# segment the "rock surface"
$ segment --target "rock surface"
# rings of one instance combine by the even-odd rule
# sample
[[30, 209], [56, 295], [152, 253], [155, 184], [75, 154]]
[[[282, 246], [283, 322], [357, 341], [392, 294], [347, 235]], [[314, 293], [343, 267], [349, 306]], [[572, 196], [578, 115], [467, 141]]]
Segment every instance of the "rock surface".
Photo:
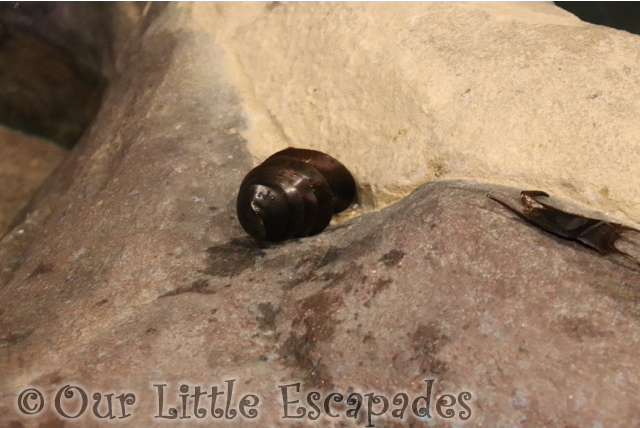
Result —
[[382, 206], [399, 199], [420, 184], [438, 178], [475, 178], [526, 188], [543, 188], [551, 193], [613, 214], [628, 222], [640, 223], [640, 142], [635, 118], [640, 115], [640, 36], [584, 22], [550, 3], [371, 3], [280, 3], [267, 7], [263, 4], [197, 4], [193, 18], [209, 31], [216, 31], [231, 54], [230, 69], [250, 114], [250, 129], [244, 134], [257, 161], [287, 145], [312, 147], [336, 155], [357, 174], [366, 206]]
[[0, 126], [0, 238], [6, 233], [11, 223], [21, 209], [25, 207], [36, 190], [51, 173], [68, 152], [49, 141], [17, 132]]
[[[640, 425], [637, 392], [640, 387], [640, 270], [617, 256], [604, 257], [576, 243], [562, 240], [524, 223], [485, 195], [489, 192], [514, 198], [518, 190], [469, 180], [427, 183], [390, 207], [343, 222], [314, 237], [266, 246], [247, 239], [236, 220], [234, 206], [237, 187], [252, 162], [240, 132], [247, 126], [247, 110], [224, 67], [230, 61], [220, 39], [198, 19], [200, 5], [152, 3], [146, 10], [120, 15], [114, 57], [120, 71], [111, 83], [96, 121], [34, 200], [21, 222], [0, 243], [0, 423], [13, 427], [106, 425], [87, 415], [77, 420], [57, 419], [50, 401], [64, 384], [80, 385], [88, 392], [135, 392], [137, 399], [130, 418], [111, 422], [116, 426], [167, 426], [173, 423], [152, 418], [159, 411], [154, 383], [168, 383], [165, 407], [179, 405], [179, 385], [224, 386], [225, 380], [236, 379], [239, 393], [255, 393], [261, 397], [259, 426], [283, 426], [280, 385], [301, 381], [304, 389], [393, 393], [403, 390], [413, 397], [425, 392], [425, 379], [435, 379], [434, 394], [471, 392], [469, 426], [595, 426], [622, 427]], [[18, 394], [29, 387], [41, 389], [49, 404], [37, 417], [21, 417], [15, 405]], [[367, 421], [345, 418], [343, 409], [341, 418], [291, 422], [289, 426], [364, 426]], [[459, 426], [458, 419], [412, 422], [413, 426]], [[393, 419], [375, 426], [412, 426]], [[193, 419], [174, 421], [176, 426], [190, 426]]]
[[[116, 232], [98, 247], [91, 231], [86, 239], [74, 238], [82, 247], [73, 254], [65, 252], [37, 254], [2, 291], [3, 300], [19, 294], [21, 298], [3, 311], [4, 351], [3, 383], [6, 399], [29, 385], [40, 386], [50, 397], [65, 383], [137, 394], [136, 412], [126, 426], [162, 426], [150, 418], [158, 413], [152, 382], [166, 382], [176, 405], [178, 385], [184, 382], [195, 385], [223, 384], [224, 379], [237, 379], [242, 393], [257, 393], [262, 399], [260, 426], [279, 426], [283, 411], [277, 386], [301, 381], [305, 389], [394, 393], [401, 390], [417, 396], [424, 387], [424, 379], [437, 378], [435, 394], [471, 392], [472, 426], [625, 426], [640, 423], [637, 412], [640, 334], [640, 271], [616, 257], [605, 258], [577, 244], [566, 242], [524, 224], [485, 194], [510, 194], [506, 188], [454, 181], [425, 185], [398, 203], [376, 213], [363, 215], [315, 237], [262, 248], [243, 236], [232, 221], [226, 222], [229, 238], [211, 241], [185, 228], [181, 237], [154, 232], [154, 246], [144, 248], [147, 234], [127, 233], [128, 251], [105, 255], [125, 232]], [[197, 210], [185, 203], [174, 215], [184, 218]], [[93, 426], [94, 420], [87, 418], [78, 426]], [[346, 426], [362, 426], [343, 417]], [[223, 207], [222, 218], [233, 217]]]

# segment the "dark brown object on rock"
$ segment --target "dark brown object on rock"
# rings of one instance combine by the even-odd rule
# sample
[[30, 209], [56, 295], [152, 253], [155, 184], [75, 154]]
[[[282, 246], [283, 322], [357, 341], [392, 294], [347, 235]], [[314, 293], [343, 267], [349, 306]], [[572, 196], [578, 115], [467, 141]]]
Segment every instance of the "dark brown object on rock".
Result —
[[521, 196], [524, 207], [522, 211], [499, 199], [488, 194], [488, 197], [503, 205], [530, 223], [558, 236], [579, 242], [603, 254], [620, 254], [640, 265], [639, 260], [627, 253], [618, 249], [615, 245], [618, 240], [626, 240], [621, 236], [626, 232], [640, 233], [637, 229], [620, 224], [567, 212], [545, 203], [541, 202], [536, 198], [549, 196], [545, 191], [521, 191]]
[[257, 239], [271, 241], [280, 241], [295, 237], [303, 237], [319, 233], [327, 227], [333, 214], [345, 210], [355, 198], [355, 181], [345, 166], [331, 156], [315, 150], [292, 148], [291, 147], [276, 153], [248, 173], [241, 185], [237, 200], [237, 216], [246, 233]]

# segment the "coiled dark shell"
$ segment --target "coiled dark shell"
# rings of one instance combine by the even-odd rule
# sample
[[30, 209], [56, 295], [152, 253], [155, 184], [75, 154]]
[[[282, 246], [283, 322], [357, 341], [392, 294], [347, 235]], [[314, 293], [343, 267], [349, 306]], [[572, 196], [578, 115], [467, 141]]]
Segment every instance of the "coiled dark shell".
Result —
[[331, 156], [315, 150], [292, 148], [288, 148], [273, 155], [249, 172], [242, 182], [237, 199], [237, 213], [239, 221], [246, 232], [256, 239], [270, 241], [280, 241], [295, 237], [302, 237], [317, 234], [327, 227], [333, 214], [345, 209], [354, 201], [356, 189], [354, 179], [345, 166]]

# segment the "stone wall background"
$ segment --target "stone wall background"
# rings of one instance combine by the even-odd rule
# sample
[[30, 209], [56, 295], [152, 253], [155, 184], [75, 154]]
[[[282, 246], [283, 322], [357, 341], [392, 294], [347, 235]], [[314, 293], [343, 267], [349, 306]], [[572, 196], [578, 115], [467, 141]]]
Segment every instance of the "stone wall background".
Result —
[[[92, 391], [134, 391], [139, 395], [134, 416], [118, 426], [167, 426], [153, 417], [157, 407], [151, 383], [167, 382], [175, 399], [180, 383], [207, 386], [237, 377], [243, 389], [264, 397], [259, 426], [282, 426], [277, 385], [300, 379], [306, 388], [423, 393], [424, 379], [437, 378], [436, 394], [471, 390], [473, 414], [468, 426], [638, 426], [640, 274], [636, 265], [615, 255], [608, 257], [530, 226], [485, 196], [488, 192], [516, 202], [520, 187], [537, 187], [623, 218], [637, 218], [635, 123], [638, 78], [636, 36], [586, 24], [548, 4], [261, 4], [119, 3], [111, 10], [112, 28], [106, 72], [110, 81], [97, 117], [0, 241], [0, 424], [13, 427], [104, 426], [97, 418], [60, 419], [50, 407], [32, 419], [16, 413], [16, 396], [27, 387], [37, 387], [49, 398], [64, 384], [80, 384]], [[236, 186], [255, 161], [289, 141], [330, 152], [351, 167], [360, 183], [367, 213], [343, 222], [314, 237], [267, 246], [247, 238], [235, 219]], [[325, 419], [297, 425], [362, 426], [361, 421]], [[435, 418], [427, 426], [460, 426], [460, 422]], [[448, 180], [458, 175], [518, 186], [503, 186], [470, 179]], [[379, 426], [406, 426], [390, 419]], [[413, 188], [411, 195], [381, 209]]]

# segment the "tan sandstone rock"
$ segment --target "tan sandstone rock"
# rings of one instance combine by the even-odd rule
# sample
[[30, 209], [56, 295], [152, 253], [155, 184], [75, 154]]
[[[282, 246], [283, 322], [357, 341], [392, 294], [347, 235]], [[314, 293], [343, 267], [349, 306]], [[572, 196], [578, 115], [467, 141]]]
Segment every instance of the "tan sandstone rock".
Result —
[[625, 221], [640, 222], [640, 144], [637, 118], [640, 114], [640, 37], [629, 33], [586, 23], [550, 3], [301, 3], [196, 5], [192, 18], [205, 29], [219, 34], [230, 57], [229, 68], [248, 110], [250, 126], [245, 135], [255, 163], [286, 145], [311, 147], [335, 154], [356, 173], [365, 205], [378, 207], [397, 200], [422, 183], [439, 178], [474, 178], [526, 188], [537, 188], [606, 211]]

